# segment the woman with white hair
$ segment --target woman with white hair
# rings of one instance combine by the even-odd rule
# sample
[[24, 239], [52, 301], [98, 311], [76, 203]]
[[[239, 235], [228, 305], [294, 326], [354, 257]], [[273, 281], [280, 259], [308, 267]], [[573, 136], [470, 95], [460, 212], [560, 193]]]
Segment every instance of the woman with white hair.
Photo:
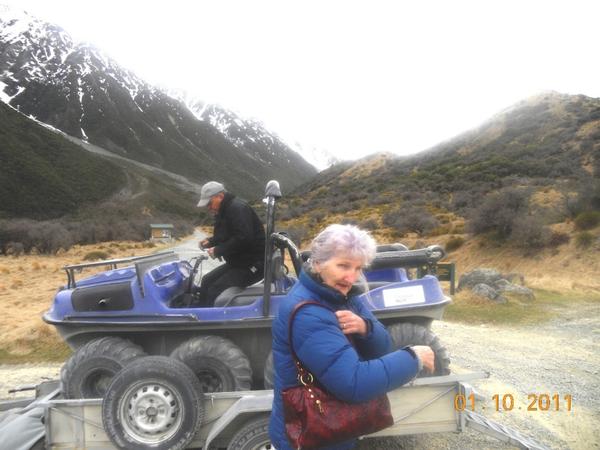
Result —
[[[274, 399], [269, 428], [272, 444], [279, 450], [292, 448], [286, 435], [282, 395], [281, 391], [299, 385], [298, 374], [291, 347], [306, 370], [313, 374], [317, 382], [336, 398], [351, 403], [366, 402], [408, 382], [424, 367], [432, 373], [434, 369], [434, 353], [428, 346], [415, 346], [393, 351], [390, 337], [385, 328], [356, 296], [361, 292], [353, 285], [362, 277], [362, 270], [372, 262], [376, 251], [376, 243], [367, 232], [351, 225], [334, 224], [327, 227], [312, 242], [310, 259], [301, 272], [298, 281], [282, 303], [273, 325]], [[315, 301], [327, 307], [309, 304], [299, 309], [295, 315], [292, 326], [292, 342], [289, 342], [288, 327], [290, 317], [297, 304], [306, 301]], [[326, 448], [345, 449], [352, 448], [356, 440], [350, 440]], [[352, 338], [353, 346], [348, 338]]]

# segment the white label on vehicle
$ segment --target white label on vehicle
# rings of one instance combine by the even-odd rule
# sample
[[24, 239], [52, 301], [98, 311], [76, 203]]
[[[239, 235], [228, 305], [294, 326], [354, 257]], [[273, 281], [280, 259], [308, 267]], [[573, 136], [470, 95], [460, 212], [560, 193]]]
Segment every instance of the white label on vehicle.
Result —
[[419, 285], [412, 286], [409, 286], [398, 288], [383, 290], [384, 307], [391, 307], [416, 303], [425, 303], [425, 296], [423, 286]]

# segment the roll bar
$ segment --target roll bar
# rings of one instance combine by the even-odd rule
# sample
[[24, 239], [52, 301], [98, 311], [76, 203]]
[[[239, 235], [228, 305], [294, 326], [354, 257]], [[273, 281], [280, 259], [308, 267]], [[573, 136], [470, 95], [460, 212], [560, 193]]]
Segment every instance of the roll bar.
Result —
[[151, 258], [153, 259], [174, 254], [174, 251], [165, 251], [163, 252], [142, 256], [105, 260], [64, 266], [63, 269], [67, 272], [68, 284], [68, 289], [76, 287], [75, 272], [79, 273], [85, 268], [103, 266], [109, 266], [112, 271], [120, 265], [127, 263], [138, 262], [142, 260]]
[[266, 237], [264, 261], [264, 281], [263, 304], [263, 316], [268, 318], [270, 310], [270, 298], [271, 294], [270, 289], [273, 276], [271, 268], [272, 264], [273, 250], [273, 242], [271, 238], [272, 233], [273, 235], [276, 202], [282, 195], [278, 181], [272, 180], [267, 183], [265, 190], [265, 197], [263, 200], [267, 206], [266, 229]]

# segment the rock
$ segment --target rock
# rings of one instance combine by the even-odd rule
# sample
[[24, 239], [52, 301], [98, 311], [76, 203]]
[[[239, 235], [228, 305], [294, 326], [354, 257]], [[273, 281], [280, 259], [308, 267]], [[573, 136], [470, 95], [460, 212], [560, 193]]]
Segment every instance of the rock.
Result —
[[472, 292], [477, 295], [490, 300], [496, 303], [504, 304], [508, 301], [498, 293], [495, 289], [488, 285], [483, 283], [479, 283], [472, 287]]
[[522, 300], [527, 301], [533, 301], [535, 298], [534, 294], [532, 290], [523, 286], [516, 285], [511, 283], [505, 284], [501, 283], [500, 286], [495, 285], [499, 292], [508, 294], [512, 297], [517, 297]]
[[482, 283], [491, 286], [495, 283], [494, 282], [502, 278], [501, 273], [494, 269], [484, 268], [480, 268], [464, 274], [460, 277], [458, 285], [458, 290], [465, 288], [472, 288], [476, 285]]
[[504, 278], [500, 278], [502, 279], [496, 280], [493, 284], [493, 285], [496, 289], [500, 290], [505, 287], [511, 285], [511, 282]]
[[518, 284], [522, 286], [524, 286], [525, 282], [524, 275], [519, 273], [514, 272], [504, 275], [503, 277], [511, 283], [514, 284]]

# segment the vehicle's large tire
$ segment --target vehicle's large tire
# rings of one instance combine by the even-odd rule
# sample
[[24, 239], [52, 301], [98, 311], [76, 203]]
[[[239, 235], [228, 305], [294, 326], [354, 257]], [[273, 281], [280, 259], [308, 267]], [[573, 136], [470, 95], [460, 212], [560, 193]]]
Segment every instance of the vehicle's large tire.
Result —
[[227, 450], [267, 450], [274, 449], [270, 441], [268, 432], [269, 422], [269, 415], [265, 415], [258, 418], [253, 419], [246, 423], [233, 437], [227, 447]]
[[193, 338], [181, 344], [171, 353], [171, 357], [185, 363], [196, 375], [200, 382], [201, 388], [204, 393], [228, 391], [251, 390], [252, 372], [249, 360], [240, 348], [229, 340], [218, 336], [202, 336]]
[[450, 373], [449, 364], [450, 366], [450, 359], [446, 348], [442, 346], [437, 336], [430, 330], [424, 326], [412, 323], [397, 323], [387, 327], [389, 333], [393, 342], [394, 348], [397, 349], [413, 345], [426, 345], [432, 348], [435, 356], [435, 370], [433, 374], [428, 373], [424, 368], [418, 375], [418, 377], [437, 376], [446, 375]]
[[191, 442], [200, 426], [204, 413], [199, 383], [194, 373], [184, 364], [174, 359], [163, 356], [149, 356], [136, 359], [115, 376], [109, 386], [102, 404], [102, 416], [105, 432], [113, 444], [119, 449], [138, 450], [146, 449], [171, 450], [183, 449]]
[[88, 398], [102, 398], [113, 376], [132, 360], [145, 354], [142, 348], [125, 339], [114, 337], [104, 337], [90, 341], [78, 349], [61, 368], [61, 380], [63, 393], [67, 399]]
[[263, 374], [263, 381], [264, 389], [273, 389], [274, 385], [274, 375], [273, 358], [273, 354], [271, 350], [267, 359], [266, 358]]

